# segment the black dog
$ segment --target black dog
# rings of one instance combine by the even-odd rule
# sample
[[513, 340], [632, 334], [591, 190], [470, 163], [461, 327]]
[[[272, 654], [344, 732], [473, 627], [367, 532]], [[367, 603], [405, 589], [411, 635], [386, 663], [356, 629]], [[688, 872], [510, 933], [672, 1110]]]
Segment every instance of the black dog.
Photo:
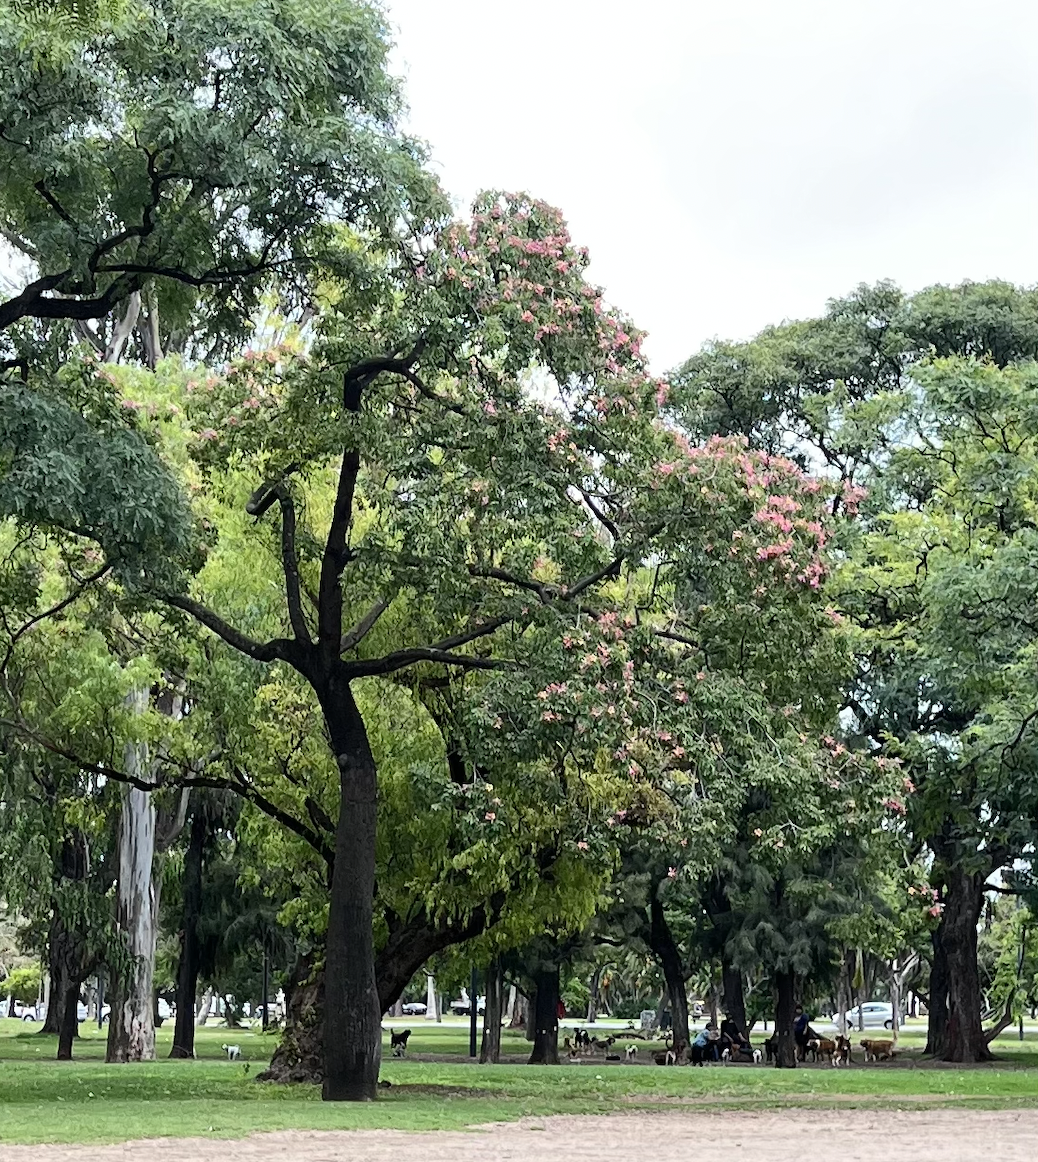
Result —
[[411, 1029], [405, 1029], [399, 1032], [391, 1031], [391, 1047], [394, 1056], [401, 1057], [405, 1055], [407, 1047], [407, 1043], [411, 1033]]
[[766, 1057], [766, 1062], [771, 1063], [777, 1054], [778, 1038], [777, 1034], [773, 1034], [773, 1036], [764, 1042], [764, 1046]]

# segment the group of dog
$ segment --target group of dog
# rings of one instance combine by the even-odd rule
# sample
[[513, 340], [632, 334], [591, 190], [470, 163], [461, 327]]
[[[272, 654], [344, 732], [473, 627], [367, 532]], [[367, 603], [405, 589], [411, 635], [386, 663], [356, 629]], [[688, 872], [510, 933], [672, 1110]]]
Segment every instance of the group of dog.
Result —
[[[854, 1063], [850, 1039], [842, 1034], [833, 1038], [813, 1037], [798, 1045], [798, 1058], [805, 1062], [809, 1053], [813, 1062], [828, 1060], [833, 1067]], [[859, 1043], [864, 1050], [864, 1062], [890, 1060], [894, 1058], [896, 1050], [896, 1042], [891, 1039], [874, 1039], [864, 1038]], [[768, 1052], [768, 1061], [772, 1059], [777, 1047], [777, 1039], [773, 1036], [765, 1045]]]
[[586, 1029], [579, 1028], [574, 1031], [573, 1037], [564, 1037], [563, 1046], [569, 1061], [576, 1063], [586, 1057], [602, 1053], [607, 1061], [621, 1061], [625, 1055], [627, 1061], [633, 1061], [637, 1054], [637, 1046], [627, 1045], [624, 1055], [610, 1051], [618, 1039], [612, 1035], [602, 1038], [591, 1036]]

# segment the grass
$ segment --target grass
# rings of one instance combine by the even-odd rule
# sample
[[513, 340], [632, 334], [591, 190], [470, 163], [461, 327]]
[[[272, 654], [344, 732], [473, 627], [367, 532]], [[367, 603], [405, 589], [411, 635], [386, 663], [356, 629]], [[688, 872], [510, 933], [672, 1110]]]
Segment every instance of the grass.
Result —
[[[895, 1107], [927, 1105], [1010, 1106], [1038, 1105], [1038, 1036], [1032, 1033], [1023, 1043], [1006, 1038], [998, 1044], [999, 1062], [965, 1069], [918, 1061], [923, 1039], [918, 1028], [903, 1033], [904, 1056], [896, 1063], [836, 1070], [823, 1066], [784, 1071], [752, 1066], [672, 1069], [594, 1061], [554, 1068], [506, 1064], [486, 1068], [457, 1059], [467, 1054], [467, 1027], [460, 1023], [438, 1025], [414, 1019], [402, 1023], [413, 1029], [408, 1060], [385, 1059], [383, 1077], [392, 1083], [378, 1103], [367, 1105], [324, 1104], [315, 1088], [264, 1085], [253, 1080], [273, 1051], [273, 1039], [247, 1030], [199, 1029], [196, 1061], [166, 1061], [172, 1034], [168, 1024], [158, 1031], [158, 1062], [131, 1066], [104, 1065], [104, 1035], [87, 1028], [75, 1048], [76, 1062], [54, 1062], [55, 1038], [45, 1038], [20, 1022], [0, 1020], [0, 1143], [109, 1142], [156, 1136], [239, 1137], [258, 1130], [395, 1128], [405, 1130], [462, 1129], [475, 1124], [557, 1113], [595, 1113], [686, 1102], [743, 1107], [883, 1105]], [[528, 1050], [522, 1036], [505, 1031], [503, 1053], [517, 1062]], [[228, 1062], [219, 1046], [226, 1040], [240, 1045], [246, 1062]]]

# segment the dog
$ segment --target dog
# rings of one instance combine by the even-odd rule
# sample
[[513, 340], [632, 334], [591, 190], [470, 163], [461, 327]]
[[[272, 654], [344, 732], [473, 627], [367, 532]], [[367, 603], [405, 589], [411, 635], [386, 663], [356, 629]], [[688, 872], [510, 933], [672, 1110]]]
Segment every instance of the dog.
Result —
[[637, 1056], [637, 1047], [633, 1045], [628, 1045], [626, 1048], [625, 1053], [627, 1061], [631, 1061]]
[[846, 1036], [838, 1036], [835, 1040], [835, 1047], [831, 1057], [831, 1063], [833, 1067], [836, 1067], [851, 1063], [852, 1059], [851, 1042]]
[[764, 1043], [765, 1054], [767, 1063], [771, 1063], [777, 1054], [778, 1040], [777, 1034], [773, 1034], [771, 1038], [767, 1039]]
[[222, 1044], [221, 1049], [226, 1052], [228, 1060], [238, 1060], [241, 1056], [241, 1051], [240, 1046], [236, 1045]]
[[877, 1061], [892, 1059], [895, 1055], [895, 1041], [888, 1039], [863, 1039], [859, 1042], [865, 1050], [865, 1057], [866, 1063], [870, 1060]]
[[411, 1035], [411, 1029], [405, 1029], [399, 1032], [391, 1031], [391, 1047], [394, 1057], [403, 1057], [406, 1053], [408, 1040]]
[[752, 1059], [754, 1064], [757, 1065], [761, 1064], [763, 1055], [760, 1048], [754, 1048], [752, 1052]]
[[653, 1053], [653, 1059], [655, 1064], [663, 1066], [668, 1066], [675, 1065], [677, 1058], [675, 1053], [671, 1048], [663, 1052]]
[[726, 1047], [723, 1051], [721, 1055], [722, 1063], [726, 1067], [731, 1059], [731, 1049]]
[[575, 1029], [574, 1036], [574, 1045], [577, 1050], [590, 1050], [591, 1046], [591, 1039], [586, 1029]]
[[609, 1036], [603, 1040], [596, 1037], [590, 1039], [590, 1048], [597, 1051], [608, 1051], [616, 1041], [616, 1036]]
[[831, 1060], [837, 1046], [833, 1040], [826, 1038], [815, 1038], [807, 1041], [807, 1050], [812, 1053], [812, 1059], [816, 1062], [821, 1059], [827, 1059]]

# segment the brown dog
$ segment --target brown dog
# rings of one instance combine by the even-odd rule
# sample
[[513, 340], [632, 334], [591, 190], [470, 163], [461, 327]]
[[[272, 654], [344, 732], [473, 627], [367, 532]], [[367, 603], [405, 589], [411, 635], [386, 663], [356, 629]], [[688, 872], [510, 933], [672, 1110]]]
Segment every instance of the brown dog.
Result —
[[845, 1036], [838, 1036], [835, 1040], [835, 1047], [831, 1055], [831, 1064], [835, 1067], [851, 1063], [852, 1061], [851, 1041]]
[[831, 1059], [836, 1049], [836, 1043], [830, 1039], [824, 1038], [814, 1038], [807, 1042], [806, 1049], [812, 1053], [812, 1057], [814, 1061], [825, 1059]]
[[895, 1041], [887, 1039], [880, 1040], [874, 1039], [863, 1039], [859, 1042], [865, 1050], [865, 1059], [867, 1063], [870, 1059], [876, 1061], [893, 1059], [895, 1052]]

